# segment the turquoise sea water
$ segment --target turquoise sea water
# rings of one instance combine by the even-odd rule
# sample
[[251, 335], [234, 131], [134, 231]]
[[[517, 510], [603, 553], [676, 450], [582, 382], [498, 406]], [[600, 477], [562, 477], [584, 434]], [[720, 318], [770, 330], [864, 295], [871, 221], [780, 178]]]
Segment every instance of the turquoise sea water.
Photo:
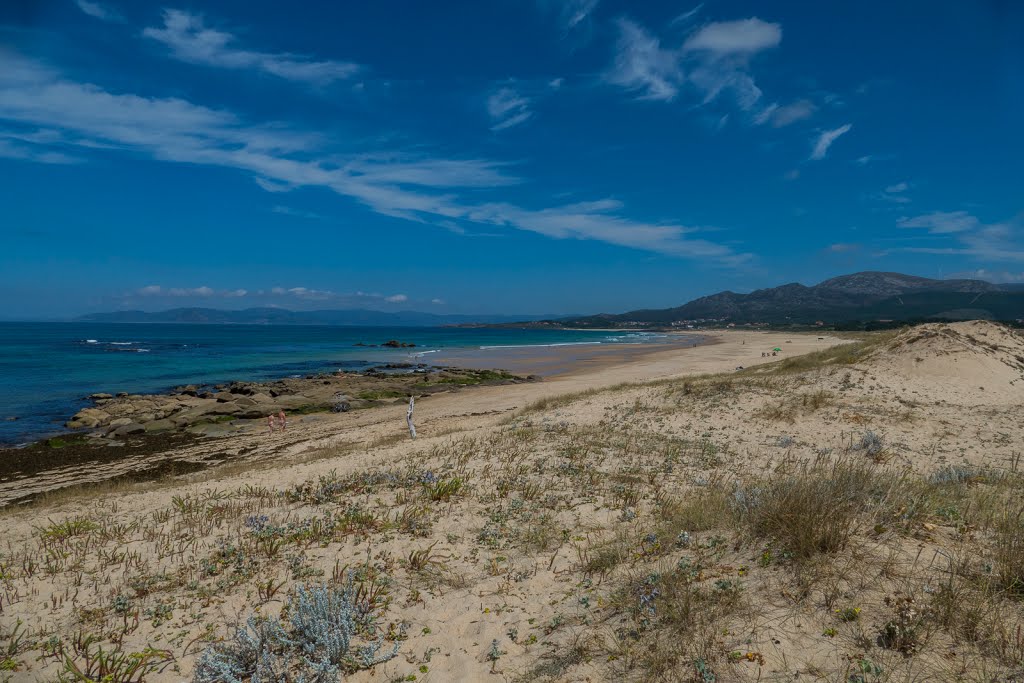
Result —
[[[517, 329], [334, 327], [302, 326], [75, 323], [0, 323], [0, 444], [19, 444], [61, 431], [61, 424], [79, 409], [90, 404], [84, 398], [93, 392], [151, 393], [186, 384], [209, 384], [237, 380], [262, 380], [341, 369], [356, 370], [388, 362], [430, 362], [432, 350], [445, 349], [613, 343], [652, 343], [664, 337], [642, 333]], [[417, 344], [416, 348], [397, 349], [362, 347], [355, 344], [379, 344], [391, 339]]]

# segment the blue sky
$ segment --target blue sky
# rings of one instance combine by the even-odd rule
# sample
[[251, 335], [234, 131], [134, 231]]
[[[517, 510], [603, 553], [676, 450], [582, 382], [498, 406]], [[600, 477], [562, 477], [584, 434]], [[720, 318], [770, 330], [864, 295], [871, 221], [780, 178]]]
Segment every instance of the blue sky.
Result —
[[0, 7], [0, 233], [0, 318], [46, 317], [125, 308], [156, 310], [177, 306], [414, 309], [438, 312], [580, 313], [675, 305], [723, 289], [742, 291], [867, 269], [1024, 281], [1024, 3], [1003, 0], [828, 3], [708, 1], [626, 3], [613, 0], [540, 0], [278, 3], [231, 0], [187, 4], [113, 0], [15, 0]]

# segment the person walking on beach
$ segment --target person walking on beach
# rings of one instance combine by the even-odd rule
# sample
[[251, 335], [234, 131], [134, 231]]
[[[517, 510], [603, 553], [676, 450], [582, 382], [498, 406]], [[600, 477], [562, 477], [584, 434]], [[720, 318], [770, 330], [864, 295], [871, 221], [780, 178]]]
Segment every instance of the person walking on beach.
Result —
[[280, 431], [282, 432], [286, 431], [286, 415], [282, 408], [278, 414], [278, 422]]
[[271, 435], [273, 434], [275, 425], [275, 419], [273, 415], [267, 415], [267, 421], [269, 433]]

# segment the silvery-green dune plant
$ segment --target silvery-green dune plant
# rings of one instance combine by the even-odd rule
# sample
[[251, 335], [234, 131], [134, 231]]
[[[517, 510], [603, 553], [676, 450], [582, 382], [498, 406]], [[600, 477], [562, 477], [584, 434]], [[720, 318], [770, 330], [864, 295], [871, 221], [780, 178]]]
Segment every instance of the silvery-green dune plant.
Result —
[[200, 656], [193, 678], [194, 683], [323, 683], [337, 681], [342, 672], [371, 667], [395, 657], [399, 648], [398, 644], [385, 650], [383, 637], [352, 648], [354, 639], [373, 630], [373, 618], [356, 604], [356, 589], [350, 574], [344, 586], [296, 586], [286, 608], [287, 620], [254, 615], [227, 640], [211, 645]]

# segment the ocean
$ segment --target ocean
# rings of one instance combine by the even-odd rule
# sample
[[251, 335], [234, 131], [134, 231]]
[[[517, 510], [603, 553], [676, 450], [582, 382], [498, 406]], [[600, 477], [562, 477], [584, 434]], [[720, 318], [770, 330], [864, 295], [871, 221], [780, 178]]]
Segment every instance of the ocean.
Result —
[[[616, 343], [658, 343], [665, 335], [637, 332], [472, 328], [375, 327], [238, 325], [74, 323], [0, 323], [0, 445], [21, 444], [61, 432], [63, 423], [78, 410], [89, 405], [86, 396], [98, 392], [155, 393], [186, 384], [212, 384], [236, 380], [265, 380], [340, 370], [359, 370], [376, 364], [402, 362], [430, 362], [432, 352], [441, 350]], [[386, 348], [357, 345], [378, 345], [390, 339], [416, 344], [415, 348]]]

